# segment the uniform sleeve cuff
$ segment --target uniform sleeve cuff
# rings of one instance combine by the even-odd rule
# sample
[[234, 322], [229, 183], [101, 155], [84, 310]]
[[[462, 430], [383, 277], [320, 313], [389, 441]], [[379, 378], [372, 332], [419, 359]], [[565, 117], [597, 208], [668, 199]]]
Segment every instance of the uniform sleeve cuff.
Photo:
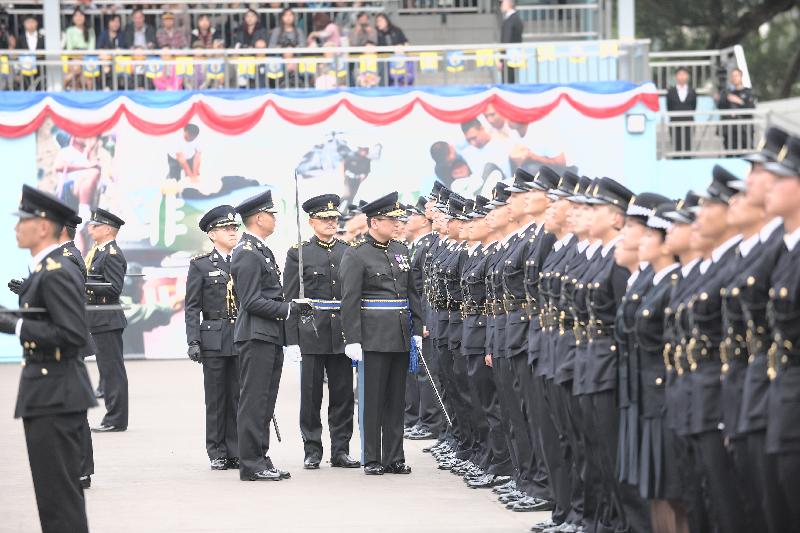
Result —
[[21, 318], [17, 320], [15, 327], [15, 335], [18, 339], [20, 337], [23, 320], [22, 318]]

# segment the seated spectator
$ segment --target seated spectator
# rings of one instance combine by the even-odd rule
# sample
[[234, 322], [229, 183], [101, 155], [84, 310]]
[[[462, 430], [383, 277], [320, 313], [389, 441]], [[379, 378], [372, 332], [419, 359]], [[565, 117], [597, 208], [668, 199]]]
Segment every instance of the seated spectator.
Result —
[[183, 49], [188, 47], [187, 43], [186, 36], [182, 31], [175, 27], [175, 15], [168, 11], [163, 13], [161, 17], [162, 21], [162, 26], [157, 30], [156, 39], [158, 47], [162, 49]]
[[303, 31], [297, 27], [295, 12], [290, 8], [286, 8], [282, 10], [280, 17], [280, 24], [272, 30], [269, 42], [269, 48], [293, 48], [302, 46], [307, 41]]
[[364, 12], [359, 12], [357, 16], [355, 26], [349, 35], [349, 45], [355, 47], [366, 46], [368, 43], [377, 44], [378, 40], [378, 36], [375, 28], [370, 25], [370, 18], [368, 13]]
[[183, 77], [176, 74], [176, 67], [173, 56], [167, 52], [171, 49], [164, 47], [161, 55], [162, 65], [162, 69], [159, 75], [153, 78], [153, 84], [156, 90], [181, 90], [183, 87]]
[[125, 48], [123, 35], [121, 31], [121, 19], [119, 15], [114, 15], [108, 19], [107, 27], [100, 35], [97, 40], [97, 49], [121, 49]]
[[390, 46], [405, 45], [409, 43], [409, 42], [404, 33], [399, 27], [393, 25], [386, 14], [381, 13], [376, 16], [376, 24], [378, 37], [377, 42], [378, 46]]
[[[69, 51], [86, 51], [95, 49], [95, 37], [94, 33], [87, 25], [87, 21], [85, 15], [80, 7], [76, 7], [73, 12], [72, 17], [72, 25], [68, 27], [64, 35], [63, 49]], [[64, 80], [65, 87], [69, 89], [77, 89], [86, 88], [92, 83], [83, 76], [83, 71], [84, 55], [73, 56], [66, 76]]]
[[262, 39], [267, 40], [266, 32], [261, 26], [257, 12], [252, 9], [248, 9], [245, 14], [243, 23], [235, 34], [233, 42], [234, 48], [253, 48], [257, 40]]
[[[356, 69], [356, 86], [366, 88], [380, 86], [381, 79], [378, 73], [376, 64], [375, 70], [370, 69], [366, 69], [363, 71], [359, 68]], [[364, 53], [364, 55], [377, 55], [377, 51], [375, 42], [369, 41], [363, 44], [367, 49]]]
[[152, 49], [156, 47], [156, 32], [152, 25], [146, 24], [144, 14], [142, 8], [135, 8], [131, 14], [131, 21], [126, 27], [123, 35], [124, 37], [125, 48], [132, 49], [136, 48], [147, 49]]
[[211, 49], [215, 38], [216, 30], [212, 25], [209, 15], [203, 13], [197, 20], [197, 27], [192, 32], [192, 48]]
[[24, 18], [23, 24], [24, 30], [20, 34], [16, 42], [16, 49], [29, 51], [42, 50], [45, 48], [44, 37], [38, 27], [38, 21], [33, 15], [29, 15]]
[[313, 26], [314, 30], [308, 35], [308, 47], [339, 47], [341, 44], [341, 36], [339, 28], [331, 20], [329, 14], [318, 12], [313, 15]]

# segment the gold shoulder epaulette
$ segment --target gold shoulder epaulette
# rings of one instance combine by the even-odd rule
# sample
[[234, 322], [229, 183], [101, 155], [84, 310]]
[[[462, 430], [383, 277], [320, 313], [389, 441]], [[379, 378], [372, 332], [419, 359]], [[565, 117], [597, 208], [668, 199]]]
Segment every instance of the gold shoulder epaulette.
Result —
[[51, 271], [56, 270], [61, 268], [62, 266], [60, 262], [52, 259], [53, 258], [48, 257], [46, 260], [45, 268], [47, 271]]

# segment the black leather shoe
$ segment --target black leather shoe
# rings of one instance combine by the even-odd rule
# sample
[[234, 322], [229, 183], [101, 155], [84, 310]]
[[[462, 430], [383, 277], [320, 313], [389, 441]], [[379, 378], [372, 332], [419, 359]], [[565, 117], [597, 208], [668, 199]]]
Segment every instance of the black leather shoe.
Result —
[[482, 478], [479, 478], [473, 481], [468, 482], [468, 487], [476, 489], [483, 489], [492, 488], [496, 486], [501, 485], [507, 482], [509, 478], [502, 476], [487, 475]]
[[384, 475], [384, 470], [383, 466], [379, 463], [375, 462], [371, 462], [364, 466], [364, 473], [367, 475]]
[[90, 431], [100, 433], [107, 432], [122, 432], [126, 431], [127, 427], [122, 427], [102, 424], [100, 426], [92, 427]]
[[283, 479], [280, 474], [277, 470], [273, 468], [274, 469], [267, 469], [248, 475], [240, 475], [240, 479], [243, 481], [279, 481]]
[[498, 501], [503, 504], [509, 504], [506, 506], [510, 509], [517, 502], [528, 497], [524, 492], [515, 490], [499, 497]]
[[238, 470], [240, 465], [239, 458], [237, 457], [230, 457], [232, 458], [227, 458], [226, 461], [228, 469], [233, 469]]
[[390, 474], [411, 474], [411, 467], [400, 461], [397, 461], [383, 467], [385, 473]]
[[355, 460], [347, 454], [342, 453], [336, 457], [331, 460], [331, 467], [350, 468], [357, 468], [361, 466], [359, 461]]
[[210, 461], [210, 468], [213, 470], [226, 470], [229, 468], [228, 464], [227, 459], [223, 458], [215, 458]]
[[91, 486], [91, 478], [90, 474], [85, 476], [81, 476], [80, 479], [80, 484], [83, 490], [88, 490]]
[[516, 502], [510, 507], [513, 512], [540, 512], [553, 510], [554, 506], [553, 502], [532, 497], [528, 497]]
[[303, 468], [308, 470], [319, 469], [321, 460], [320, 456], [314, 455], [310, 455], [305, 457], [304, 461]]
[[287, 479], [291, 478], [291, 474], [287, 471], [281, 470], [274, 466], [270, 457], [265, 457], [267, 465], [267, 469], [271, 470], [275, 470], [280, 475], [281, 479]]
[[408, 437], [409, 440], [431, 440], [436, 438], [432, 431], [428, 428], [423, 426], [418, 428], [410, 433]]

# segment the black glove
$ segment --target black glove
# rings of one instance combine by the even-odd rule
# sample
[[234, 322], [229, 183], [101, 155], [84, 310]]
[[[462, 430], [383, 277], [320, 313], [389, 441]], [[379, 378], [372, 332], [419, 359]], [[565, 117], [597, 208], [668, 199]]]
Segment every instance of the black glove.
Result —
[[293, 314], [298, 316], [305, 317], [313, 316], [313, 306], [306, 302], [301, 302], [291, 301], [290, 304], [290, 315]]
[[14, 313], [4, 312], [7, 308], [3, 306], [0, 306], [0, 333], [13, 334], [15, 333], [16, 325], [18, 318]]
[[195, 341], [190, 343], [188, 347], [187, 354], [190, 359], [195, 362], [199, 362], [200, 355], [200, 351], [201, 353], [199, 342]]
[[19, 295], [20, 293], [23, 282], [23, 280], [11, 279], [8, 284], [8, 288], [15, 294]]

